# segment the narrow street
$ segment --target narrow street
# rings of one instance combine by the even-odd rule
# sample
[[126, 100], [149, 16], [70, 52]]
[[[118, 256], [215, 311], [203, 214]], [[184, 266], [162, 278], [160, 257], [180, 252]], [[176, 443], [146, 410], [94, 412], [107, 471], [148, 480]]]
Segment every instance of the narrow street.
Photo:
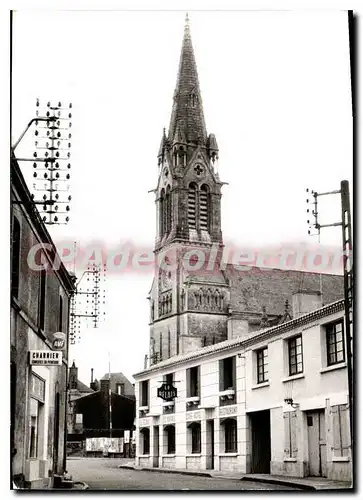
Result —
[[263, 484], [255, 482], [184, 475], [122, 469], [118, 467], [122, 463], [123, 459], [83, 458], [67, 458], [67, 467], [68, 473], [72, 475], [74, 481], [83, 481], [89, 485], [90, 490], [100, 490], [104, 489], [127, 490], [215, 490], [219, 491], [232, 490], [285, 490], [296, 491], [296, 489], [285, 486]]

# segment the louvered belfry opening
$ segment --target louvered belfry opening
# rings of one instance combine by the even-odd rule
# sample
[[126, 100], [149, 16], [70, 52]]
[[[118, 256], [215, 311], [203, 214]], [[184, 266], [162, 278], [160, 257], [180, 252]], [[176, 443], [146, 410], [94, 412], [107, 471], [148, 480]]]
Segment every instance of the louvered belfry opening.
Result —
[[188, 224], [189, 228], [191, 228], [195, 229], [196, 227], [196, 206], [197, 192], [197, 188], [196, 184], [192, 183], [189, 185], [188, 196]]
[[171, 229], [171, 224], [172, 220], [171, 213], [171, 199], [170, 186], [168, 186], [166, 192], [166, 196], [165, 201], [166, 201], [165, 205], [166, 217], [166, 233], [169, 233]]
[[205, 184], [201, 187], [199, 199], [200, 201], [200, 228], [204, 230], [208, 230], [209, 223], [208, 216], [208, 199], [209, 191], [207, 186]]
[[165, 208], [165, 192], [163, 188], [160, 195], [159, 215], [159, 227], [160, 237], [164, 236], [165, 230], [165, 218], [164, 214]]

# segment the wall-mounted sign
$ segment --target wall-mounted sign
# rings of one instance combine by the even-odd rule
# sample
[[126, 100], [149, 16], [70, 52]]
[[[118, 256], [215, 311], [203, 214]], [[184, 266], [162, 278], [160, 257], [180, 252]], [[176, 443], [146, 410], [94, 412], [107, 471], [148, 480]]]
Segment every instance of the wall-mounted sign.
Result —
[[161, 398], [166, 401], [167, 400], [175, 399], [177, 396], [177, 390], [172, 384], [164, 383], [157, 389], [157, 396]]
[[30, 390], [31, 396], [43, 402], [44, 402], [45, 398], [45, 380], [43, 379], [33, 372], [31, 374], [31, 383]]
[[65, 348], [65, 344], [66, 336], [63, 332], [57, 332], [53, 334], [52, 348], [55, 350], [62, 350]]
[[62, 352], [51, 351], [47, 350], [29, 350], [29, 361], [30, 365], [62, 365]]

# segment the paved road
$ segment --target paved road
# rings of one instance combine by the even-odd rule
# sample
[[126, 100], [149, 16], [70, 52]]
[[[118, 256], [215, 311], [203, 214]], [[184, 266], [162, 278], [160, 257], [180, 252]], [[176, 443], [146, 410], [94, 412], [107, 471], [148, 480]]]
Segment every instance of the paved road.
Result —
[[122, 463], [122, 459], [82, 458], [68, 458], [67, 463], [68, 472], [72, 475], [74, 481], [83, 481], [87, 483], [91, 490], [102, 490], [106, 489], [123, 490], [206, 490], [215, 490], [219, 491], [232, 490], [288, 490], [292, 491], [297, 489], [285, 486], [261, 484], [257, 482], [241, 481], [230, 479], [208, 478], [204, 477], [143, 471], [137, 471], [117, 468]]

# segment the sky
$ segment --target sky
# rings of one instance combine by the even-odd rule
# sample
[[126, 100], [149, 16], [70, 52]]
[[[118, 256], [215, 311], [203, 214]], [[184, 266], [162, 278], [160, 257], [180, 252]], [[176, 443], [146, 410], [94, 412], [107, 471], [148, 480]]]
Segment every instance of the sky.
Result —
[[[224, 182], [222, 204], [222, 228], [225, 242], [242, 247], [260, 248], [298, 244], [315, 245], [318, 238], [307, 236], [306, 187], [320, 192], [340, 189], [340, 180], [352, 180], [352, 127], [347, 13], [343, 11], [188, 11], [208, 133], [216, 134], [220, 152], [219, 175]], [[73, 103], [71, 203], [70, 221], [67, 226], [47, 227], [57, 243], [77, 241], [81, 249], [94, 240], [109, 250], [124, 242], [131, 242], [135, 247], [153, 249], [156, 224], [154, 195], [148, 192], [157, 185], [157, 155], [163, 127], [168, 127], [183, 35], [185, 11], [40, 11], [22, 10], [14, 13], [13, 29], [12, 118], [12, 139], [16, 140], [34, 115], [36, 98], [45, 103], [49, 100]], [[149, 305], [147, 299], [152, 280], [152, 272], [134, 273], [111, 273], [107, 276], [105, 321], [96, 329], [84, 327], [79, 344], [71, 347], [70, 356], [79, 367], [79, 379], [89, 384], [91, 367], [98, 379], [107, 372], [110, 359], [111, 371], [121, 371], [130, 378], [142, 368], [149, 343]], [[322, 197], [319, 207], [321, 223], [337, 222], [340, 216], [339, 196]], [[329, 248], [340, 246], [340, 228], [330, 228], [321, 232], [321, 243]], [[35, 138], [29, 132], [16, 150], [19, 157], [32, 156]], [[22, 163], [22, 170], [31, 187], [32, 183], [29, 165]]]

